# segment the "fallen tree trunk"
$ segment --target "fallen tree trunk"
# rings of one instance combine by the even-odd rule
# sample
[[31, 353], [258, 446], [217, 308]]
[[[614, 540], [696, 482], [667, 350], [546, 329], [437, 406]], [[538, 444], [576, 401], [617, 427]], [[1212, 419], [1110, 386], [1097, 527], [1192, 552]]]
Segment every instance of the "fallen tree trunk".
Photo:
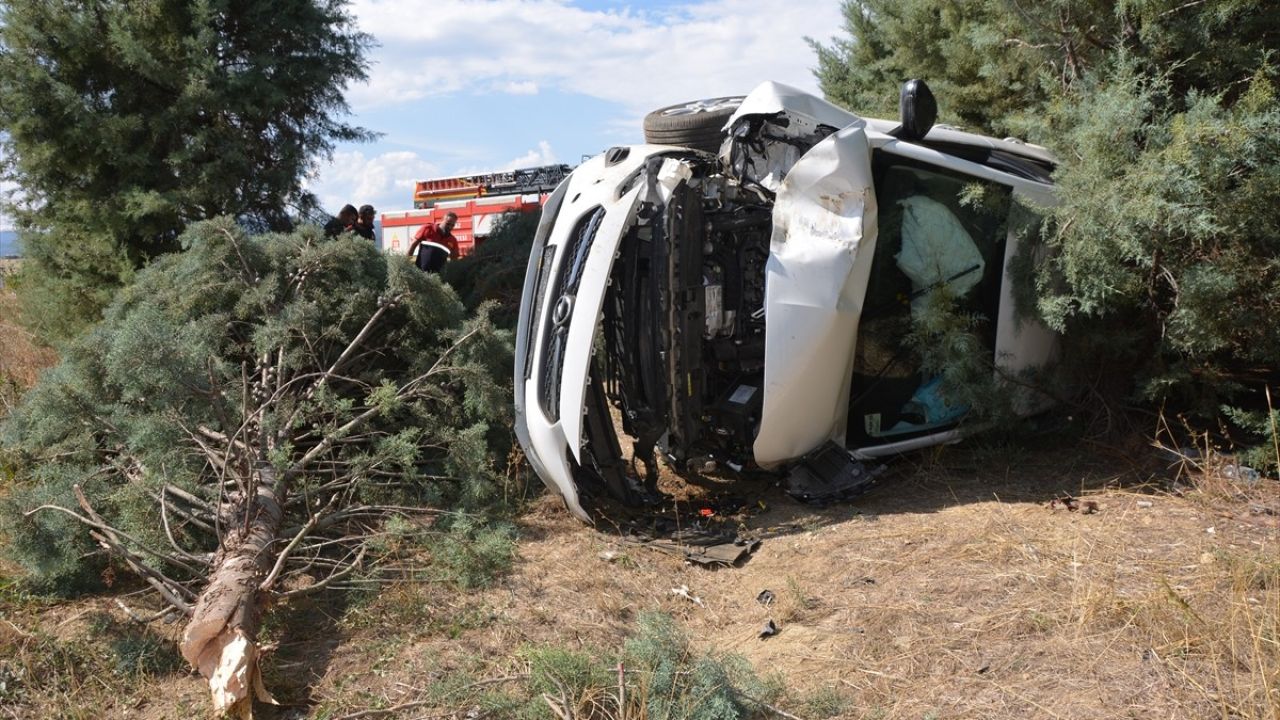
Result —
[[215, 559], [209, 584], [199, 596], [184, 634], [181, 649], [183, 656], [208, 680], [215, 712], [239, 718], [251, 718], [253, 698], [274, 704], [261, 679], [257, 638], [265, 600], [259, 586], [274, 564], [274, 554], [270, 549], [280, 533], [286, 488], [269, 462], [259, 461], [254, 472], [254, 494], [245, 501], [238, 526], [229, 530]]

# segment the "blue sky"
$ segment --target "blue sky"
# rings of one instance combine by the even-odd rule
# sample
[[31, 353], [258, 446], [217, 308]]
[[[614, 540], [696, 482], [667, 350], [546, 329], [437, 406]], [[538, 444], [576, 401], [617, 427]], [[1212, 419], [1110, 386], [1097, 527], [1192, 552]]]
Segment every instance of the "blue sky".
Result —
[[347, 88], [354, 123], [383, 134], [376, 142], [339, 146], [331, 162], [320, 165], [309, 185], [332, 212], [345, 203], [372, 203], [381, 211], [410, 208], [413, 183], [417, 179], [564, 162], [571, 165], [614, 144], [641, 142], [641, 118], [653, 108], [693, 99], [745, 93], [761, 81], [773, 80], [816, 91], [812, 70], [817, 60], [805, 37], [825, 43], [843, 32], [839, 0], [705, 0], [701, 2], [596, 0], [353, 0], [350, 9], [360, 28], [379, 42], [370, 55], [369, 81]]

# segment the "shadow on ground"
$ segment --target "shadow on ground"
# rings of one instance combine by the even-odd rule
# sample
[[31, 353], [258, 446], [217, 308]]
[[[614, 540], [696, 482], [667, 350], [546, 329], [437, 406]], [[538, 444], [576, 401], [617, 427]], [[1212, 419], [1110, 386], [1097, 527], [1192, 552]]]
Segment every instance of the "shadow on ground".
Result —
[[800, 533], [856, 519], [870, 522], [883, 515], [936, 513], [955, 507], [991, 501], [1049, 504], [1055, 499], [1083, 496], [1110, 488], [1166, 485], [1160, 471], [1167, 469], [1149, 447], [1126, 453], [1083, 449], [1079, 445], [1039, 441], [1034, 444], [944, 446], [867, 463], [881, 468], [875, 484], [861, 496], [829, 504], [808, 504], [790, 497], [783, 489], [783, 475], [764, 472], [717, 475], [678, 475], [664, 464], [659, 485], [667, 500], [661, 505], [645, 508], [625, 507], [607, 498], [592, 497], [588, 504], [598, 530], [605, 535], [667, 537], [691, 532], [720, 533], [764, 540]]

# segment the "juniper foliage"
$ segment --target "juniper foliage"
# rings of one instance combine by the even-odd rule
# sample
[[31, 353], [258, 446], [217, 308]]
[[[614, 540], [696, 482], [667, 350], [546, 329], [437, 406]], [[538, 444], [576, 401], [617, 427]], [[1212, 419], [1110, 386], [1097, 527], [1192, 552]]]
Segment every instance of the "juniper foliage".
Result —
[[773, 700], [779, 689], [759, 679], [744, 658], [738, 655], [702, 655], [694, 652], [686, 635], [667, 614], [645, 613], [640, 616], [637, 631], [625, 643], [622, 655], [624, 666], [639, 669], [643, 675], [646, 717], [661, 720], [693, 719], [702, 720], [726, 720], [763, 715], [762, 703]]
[[1042, 210], [1044, 253], [1021, 269], [1034, 275], [1037, 311], [1045, 322], [1064, 333], [1065, 367], [1075, 384], [1091, 386], [1114, 402], [1133, 398], [1186, 410], [1212, 431], [1235, 423], [1234, 441], [1271, 445], [1272, 417], [1261, 392], [1280, 376], [1280, 327], [1273, 320], [1280, 308], [1280, 170], [1280, 103], [1276, 90], [1280, 19], [1268, 4], [1255, 0], [1178, 1], [1052, 0], [1042, 3], [995, 0], [964, 2], [849, 0], [844, 4], [847, 37], [817, 48], [819, 81], [828, 97], [867, 114], [891, 112], [896, 85], [908, 77], [927, 78], [939, 97], [940, 119], [985, 132], [1014, 133], [1049, 147], [1060, 159], [1056, 180], [1060, 204]]
[[505, 449], [489, 446], [490, 429], [510, 422], [506, 386], [510, 360], [510, 335], [492, 326], [486, 306], [469, 315], [450, 287], [400, 258], [384, 256], [368, 243], [351, 237], [327, 241], [314, 226], [289, 234], [247, 235], [235, 221], [225, 218], [194, 225], [181, 239], [186, 251], [155, 260], [108, 308], [104, 321], [73, 343], [0, 429], [4, 448], [17, 460], [17, 475], [0, 515], [8, 552], [47, 589], [66, 591], [93, 584], [105, 564], [82, 524], [60, 511], [30, 511], [46, 504], [79, 510], [74, 485], [143, 562], [194, 588], [228, 521], [227, 508], [236, 504], [248, 456], [259, 451], [283, 476], [297, 466], [307, 468], [289, 481], [283, 526], [296, 529], [317, 518], [315, 551], [296, 556], [297, 566], [346, 560], [376, 532], [377, 509], [427, 505], [477, 509], [492, 500], [501, 480], [494, 470]]
[[467, 307], [472, 308], [483, 302], [496, 303], [494, 321], [506, 329], [514, 329], [518, 316], [521, 293], [534, 236], [541, 217], [540, 213], [519, 213], [511, 212], [499, 217], [491, 233], [475, 251], [466, 257], [446, 265], [443, 274], [446, 281], [455, 288]]

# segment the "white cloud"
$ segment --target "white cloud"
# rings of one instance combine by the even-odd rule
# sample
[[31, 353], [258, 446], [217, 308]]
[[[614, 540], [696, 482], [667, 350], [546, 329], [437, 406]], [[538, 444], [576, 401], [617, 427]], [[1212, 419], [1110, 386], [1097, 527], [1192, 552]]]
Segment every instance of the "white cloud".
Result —
[[481, 166], [475, 165], [465, 165], [456, 170], [449, 173], [451, 175], [475, 175], [507, 170], [535, 167], [546, 165], [555, 164], [559, 162], [555, 153], [548, 141], [538, 141], [537, 147], [526, 152], [508, 161], [492, 165]]
[[532, 81], [523, 81], [519, 82], [509, 81], [502, 86], [502, 91], [508, 94], [523, 95], [536, 95], [539, 90], [537, 83]]
[[804, 39], [808, 35], [824, 42], [843, 25], [837, 0], [706, 0], [656, 12], [629, 10], [586, 10], [564, 0], [356, 0], [352, 8], [362, 28], [380, 41], [368, 84], [353, 88], [349, 98], [355, 106], [404, 102], [476, 88], [561, 90], [619, 103], [631, 113], [696, 97], [747, 92], [762, 80], [773, 79], [815, 90], [811, 71], [816, 59]]
[[[347, 98], [357, 113], [398, 119], [432, 105], [415, 101], [440, 99], [459, 123], [483, 118], [495, 129], [487, 136], [402, 124], [356, 119], [357, 124], [380, 124], [390, 145], [365, 153], [343, 152], [317, 173], [313, 185], [326, 207], [372, 202], [381, 209], [408, 206], [414, 179], [556, 163], [551, 144], [575, 154], [608, 142], [635, 142], [643, 115], [654, 108], [691, 99], [746, 92], [767, 78], [816, 91], [812, 70], [817, 62], [805, 36], [825, 42], [843, 26], [839, 0], [695, 0], [657, 10], [624, 5], [629, 0], [613, 0], [606, 9], [586, 9], [572, 0], [353, 0], [351, 10], [362, 30], [378, 39], [368, 82], [348, 89]], [[545, 106], [546, 117], [578, 111], [572, 96], [595, 98], [591, 113], [606, 107], [608, 116], [593, 121], [604, 133], [588, 140], [536, 130], [545, 140], [526, 152], [534, 138], [522, 135], [518, 118], [509, 118], [505, 127], [492, 122], [498, 96], [535, 95], [558, 104]]]
[[[6, 181], [0, 181], [0, 201], [19, 205], [26, 204], [26, 199], [18, 186], [14, 183]], [[0, 231], [5, 231], [7, 232], [15, 230], [14, 218], [9, 214], [4, 212], [0, 212]]]
[[309, 187], [318, 197], [322, 207], [333, 214], [347, 202], [358, 206], [366, 203], [374, 205], [378, 211], [411, 208], [414, 184], [418, 180], [441, 175], [439, 167], [421, 157], [417, 153], [405, 151], [389, 152], [369, 157], [357, 151], [335, 153], [330, 163], [318, 169]]
[[537, 148], [529, 151], [523, 155], [505, 163], [501, 169], [506, 170], [534, 167], [558, 163], [556, 156], [549, 143], [545, 141], [539, 141]]

